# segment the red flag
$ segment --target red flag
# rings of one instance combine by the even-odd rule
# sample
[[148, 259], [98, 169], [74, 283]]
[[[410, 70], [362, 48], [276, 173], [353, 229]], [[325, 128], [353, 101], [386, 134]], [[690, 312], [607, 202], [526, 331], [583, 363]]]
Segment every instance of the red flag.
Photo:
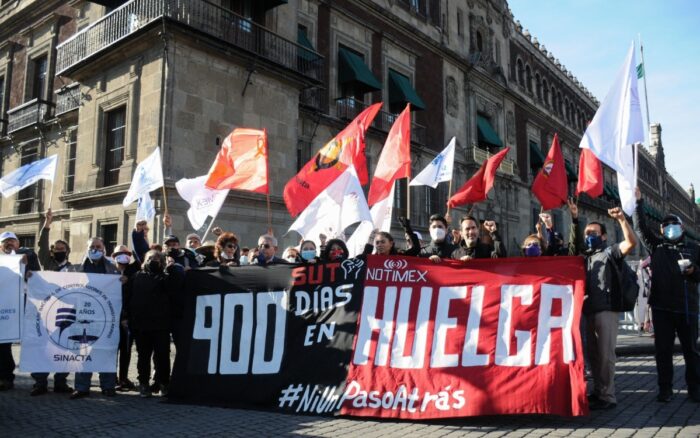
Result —
[[451, 208], [470, 203], [477, 203], [485, 200], [495, 181], [495, 175], [498, 168], [510, 149], [507, 147], [484, 162], [478, 172], [463, 185], [448, 201], [447, 205]]
[[567, 178], [564, 161], [557, 134], [555, 134], [551, 147], [542, 168], [538, 173], [532, 185], [532, 191], [538, 199], [545, 210], [549, 209], [556, 208], [562, 205], [566, 202], [568, 195], [568, 191]]
[[405, 178], [410, 178], [411, 167], [410, 144], [411, 121], [410, 104], [407, 104], [407, 106], [395, 121], [388, 135], [377, 164], [368, 195], [368, 204], [371, 206], [387, 197], [390, 193], [396, 179]]
[[591, 198], [596, 198], [602, 195], [604, 189], [604, 185], [601, 162], [597, 158], [591, 150], [587, 148], [582, 148], [579, 163], [579, 174], [576, 192], [577, 197], [581, 193], [587, 193]]
[[250, 191], [260, 193], [269, 193], [267, 161], [267, 136], [265, 130], [238, 128], [232, 131], [225, 139], [217, 156], [209, 171], [206, 186], [213, 189], [234, 189]]
[[355, 167], [360, 183], [364, 185], [368, 182], [364, 135], [383, 103], [376, 103], [364, 110], [344, 129], [334, 138], [321, 148], [317, 153], [285, 186], [283, 196], [289, 212], [294, 218], [302, 211], [325, 189], [351, 165]]

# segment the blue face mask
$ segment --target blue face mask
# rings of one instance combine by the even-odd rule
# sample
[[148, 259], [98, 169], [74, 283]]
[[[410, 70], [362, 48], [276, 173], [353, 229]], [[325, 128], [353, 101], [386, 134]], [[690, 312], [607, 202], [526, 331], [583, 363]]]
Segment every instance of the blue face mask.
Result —
[[540, 256], [541, 254], [541, 249], [539, 245], [530, 245], [532, 246], [525, 247], [524, 250], [524, 255], [527, 257]]
[[682, 228], [680, 224], [671, 224], [663, 227], [663, 234], [665, 238], [672, 241], [677, 240], [681, 237], [683, 232]]
[[88, 252], [88, 258], [92, 261], [96, 261], [100, 260], [103, 256], [104, 254], [102, 251], [94, 249], [90, 249]]
[[301, 256], [304, 260], [308, 261], [313, 260], [316, 256], [316, 251], [314, 250], [304, 250], [302, 251], [301, 252]]
[[595, 235], [587, 235], [585, 238], [585, 243], [587, 247], [588, 248], [593, 250], [596, 249], [602, 245], [603, 241], [601, 236]]

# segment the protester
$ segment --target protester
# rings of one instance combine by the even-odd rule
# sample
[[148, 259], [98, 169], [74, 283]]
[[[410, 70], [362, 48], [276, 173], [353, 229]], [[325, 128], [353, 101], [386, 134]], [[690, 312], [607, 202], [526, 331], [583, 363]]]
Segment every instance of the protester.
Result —
[[315, 242], [308, 240], [303, 240], [300, 245], [300, 256], [301, 262], [308, 263], [317, 263], [317, 251]]
[[[118, 377], [116, 391], [130, 391], [136, 388], [132, 381], [128, 377], [128, 373], [134, 340], [133, 336], [128, 325], [128, 313], [129, 291], [127, 284], [122, 284], [122, 309], [120, 317], [120, 336], [118, 354]], [[123, 277], [130, 279], [140, 268], [139, 262], [131, 260], [132, 254], [125, 245], [118, 245], [112, 254], [112, 258], [116, 264], [117, 269]]]
[[621, 294], [621, 282], [617, 280], [618, 267], [613, 265], [625, 263], [624, 258], [638, 244], [635, 235], [620, 208], [609, 209], [608, 213], [621, 227], [624, 237], [624, 241], [608, 246], [606, 226], [598, 222], [589, 222], [584, 229], [584, 246], [579, 231], [577, 205], [569, 199], [568, 204], [572, 219], [571, 240], [585, 258], [587, 280], [583, 309], [586, 331], [586, 343], [593, 376], [593, 390], [589, 397], [589, 405], [592, 410], [612, 409], [617, 406], [614, 381], [616, 356], [615, 351], [619, 320], [619, 313], [612, 304], [617, 301], [612, 296]]
[[135, 337], [138, 355], [137, 366], [138, 370], [139, 392], [142, 397], [149, 397], [153, 394], [150, 384], [151, 370], [151, 359], [156, 368], [155, 385], [162, 395], [167, 395], [170, 373], [170, 337], [172, 298], [176, 293], [183, 281], [184, 271], [180, 265], [172, 263], [166, 268], [164, 255], [156, 251], [149, 251], [146, 255], [142, 269], [135, 274], [129, 282], [130, 298], [128, 303], [129, 325]]
[[551, 213], [549, 212], [542, 212], [539, 216], [537, 227], [538, 234], [542, 242], [543, 255], [552, 256], [565, 255], [569, 255], [569, 248], [564, 244], [562, 234], [555, 230]]
[[[103, 240], [99, 237], [94, 237], [88, 240], [87, 254], [79, 269], [83, 273], [107, 274], [121, 274], [115, 265], [105, 257], [105, 248]], [[86, 397], [90, 395], [90, 388], [92, 372], [83, 372], [79, 373], [75, 373], [75, 390], [71, 395], [70, 399], [77, 399]], [[99, 380], [102, 394], [110, 397], [116, 395], [116, 373], [110, 372], [99, 372]], [[122, 282], [126, 282], [126, 277], [122, 276]]]
[[239, 266], [240, 252], [238, 245], [238, 238], [234, 233], [228, 232], [224, 232], [218, 236], [215, 246], [214, 259], [206, 265], [209, 266]]
[[186, 248], [188, 249], [195, 250], [201, 246], [202, 245], [201, 240], [201, 238], [195, 233], [191, 233], [186, 236]]
[[297, 263], [301, 262], [299, 252], [295, 247], [290, 246], [285, 249], [283, 253], [282, 258], [288, 262], [289, 263]]
[[651, 308], [654, 333], [655, 356], [659, 391], [657, 397], [658, 402], [669, 402], [673, 395], [673, 352], [676, 335], [680, 341], [685, 363], [685, 379], [690, 399], [695, 402], [700, 402], [700, 353], [697, 346], [698, 334], [698, 284], [700, 280], [700, 248], [685, 238], [685, 231], [682, 221], [677, 215], [669, 214], [664, 217], [660, 226], [659, 233], [654, 232], [647, 226], [644, 215], [644, 201], [638, 188], [636, 192], [637, 205], [633, 217], [636, 231], [640, 236], [651, 257], [651, 288], [648, 302]]
[[239, 262], [241, 266], [248, 265], [251, 263], [250, 254], [250, 250], [248, 247], [244, 247], [242, 248], [241, 249], [241, 256], [239, 260]]
[[448, 222], [444, 216], [437, 214], [433, 214], [429, 219], [429, 229], [431, 240], [429, 244], [421, 250], [421, 257], [427, 257], [435, 263], [439, 263], [443, 259], [450, 258], [457, 247], [448, 241]]
[[321, 253], [320, 258], [322, 262], [337, 262], [345, 260], [349, 258], [349, 252], [345, 242], [339, 239], [331, 239], [327, 241], [325, 246]]
[[490, 244], [483, 243], [480, 239], [480, 235], [478, 221], [472, 216], [464, 216], [460, 222], [460, 235], [461, 239], [456, 250], [453, 251], [451, 258], [466, 261], [477, 258], [493, 258], [506, 257], [507, 255], [505, 248], [497, 231], [497, 226], [495, 221], [484, 221], [484, 227], [487, 231], [492, 243]]
[[[69, 244], [63, 240], [57, 240], [49, 247], [49, 234], [53, 216], [51, 209], [48, 209], [45, 215], [45, 221], [40, 233], [38, 255], [39, 261], [45, 271], [51, 271], [60, 272], [69, 270], [72, 265], [68, 260], [70, 252]], [[35, 382], [30, 393], [31, 396], [36, 396], [48, 393], [48, 379], [49, 373], [40, 373], [34, 372], [31, 375]], [[69, 373], [60, 373], [54, 373], [54, 393], [72, 393], [73, 389], [67, 383], [67, 378]]]
[[256, 264], [258, 263], [258, 259], [260, 255], [259, 247], [255, 247], [250, 250], [249, 263], [252, 264]]
[[194, 254], [192, 251], [186, 250], [180, 248], [180, 242], [178, 237], [174, 235], [168, 235], [164, 241], [164, 245], [166, 249], [165, 254], [171, 262], [182, 266], [185, 271], [199, 266]]
[[526, 257], [535, 257], [543, 255], [543, 244], [541, 238], [536, 234], [531, 234], [524, 239], [521, 246], [522, 255]]
[[201, 258], [200, 266], [206, 266], [212, 262], [216, 259], [215, 254], [216, 246], [216, 242], [210, 240], [206, 241], [194, 251], [197, 252], [198, 260]]
[[277, 239], [270, 234], [264, 234], [259, 237], [258, 242], [259, 254], [257, 258], [257, 264], [263, 266], [275, 264], [282, 264], [287, 263], [284, 259], [280, 258], [275, 255], [277, 250]]
[[141, 262], [146, 253], [149, 249], [150, 245], [148, 241], [148, 236], [149, 228], [147, 220], [141, 220], [136, 223], [131, 235], [132, 239], [132, 243], [134, 250], [134, 257], [137, 262]]

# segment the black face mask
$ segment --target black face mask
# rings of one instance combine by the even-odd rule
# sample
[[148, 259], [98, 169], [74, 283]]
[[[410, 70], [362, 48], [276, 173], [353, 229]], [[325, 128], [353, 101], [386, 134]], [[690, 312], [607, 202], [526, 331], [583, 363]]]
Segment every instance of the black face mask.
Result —
[[172, 258], [176, 258], [180, 256], [181, 255], [180, 250], [176, 248], [171, 248], [173, 249], [169, 249], [167, 255]]
[[147, 266], [149, 270], [150, 271], [156, 273], [161, 271], [161, 266], [160, 262], [155, 260], [152, 260], [148, 262]]
[[66, 260], [67, 256], [67, 252], [63, 251], [61, 252], [53, 252], [53, 256], [54, 260], [58, 263], [62, 263]]

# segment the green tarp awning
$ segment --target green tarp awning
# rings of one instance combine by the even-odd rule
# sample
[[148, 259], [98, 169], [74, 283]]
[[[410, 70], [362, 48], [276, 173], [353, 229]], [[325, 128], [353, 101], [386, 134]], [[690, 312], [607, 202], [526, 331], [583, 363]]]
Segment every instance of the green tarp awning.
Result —
[[498, 147], [503, 147], [503, 143], [489, 121], [489, 120], [482, 116], [477, 114], [477, 122], [478, 140], [479, 144], [484, 143], [491, 146]]
[[372, 73], [361, 57], [352, 51], [340, 47], [338, 54], [338, 79], [341, 84], [356, 83], [356, 89], [361, 92], [365, 92], [381, 90], [381, 84]]
[[568, 180], [571, 181], [576, 181], [578, 178], [576, 172], [571, 164], [569, 160], [565, 159], [565, 166]]
[[533, 169], [538, 169], [542, 167], [544, 163], [545, 157], [542, 153], [538, 144], [532, 141], [529, 143], [530, 155], [530, 167]]
[[314, 48], [305, 31], [298, 29], [297, 43], [303, 48], [299, 49], [298, 56], [303, 59], [307, 61], [313, 62], [319, 59], [319, 57], [316, 53]]
[[400, 104], [411, 103], [411, 110], [421, 110], [425, 109], [425, 105], [421, 98], [420, 98], [407, 77], [389, 69], [389, 79], [388, 83], [389, 87], [389, 100], [390, 104]]

